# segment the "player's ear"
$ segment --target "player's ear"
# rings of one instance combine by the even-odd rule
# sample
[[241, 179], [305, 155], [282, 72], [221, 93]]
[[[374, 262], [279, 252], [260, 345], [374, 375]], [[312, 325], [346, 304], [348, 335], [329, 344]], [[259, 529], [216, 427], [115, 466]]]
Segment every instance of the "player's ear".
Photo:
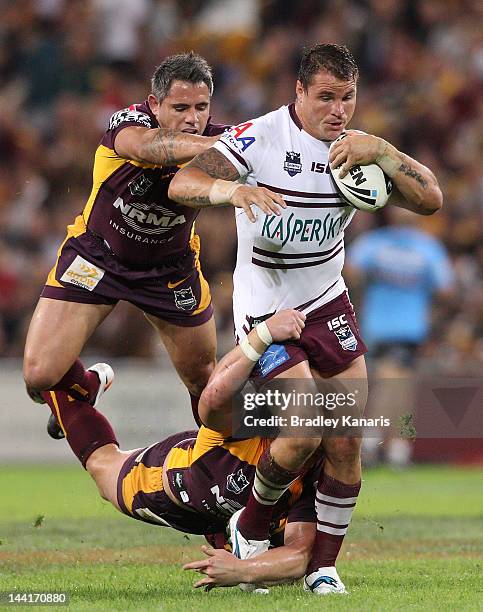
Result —
[[156, 116], [159, 110], [160, 103], [158, 101], [155, 95], [151, 93], [148, 97], [148, 103], [151, 110]]
[[298, 103], [300, 103], [302, 100], [305, 90], [300, 80], [297, 80], [296, 83], [296, 98]]

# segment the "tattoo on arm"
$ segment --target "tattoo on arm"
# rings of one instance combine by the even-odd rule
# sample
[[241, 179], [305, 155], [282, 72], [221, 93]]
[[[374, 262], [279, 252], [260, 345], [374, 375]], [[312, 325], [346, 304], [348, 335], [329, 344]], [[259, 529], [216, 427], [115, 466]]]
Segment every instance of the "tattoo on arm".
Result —
[[407, 176], [414, 178], [425, 190], [428, 185], [427, 181], [415, 170], [408, 165], [403, 163], [399, 166], [398, 170], [402, 172]]
[[164, 160], [164, 165], [169, 165], [174, 163], [177, 161], [175, 141], [176, 139], [180, 140], [182, 137], [180, 133], [173, 130], [159, 128], [151, 143], [151, 150], [153, 157]]
[[235, 181], [240, 177], [239, 173], [230, 161], [225, 156], [215, 149], [209, 149], [199, 154], [188, 165], [188, 167], [196, 167], [207, 173], [211, 178], [222, 179], [230, 181]]

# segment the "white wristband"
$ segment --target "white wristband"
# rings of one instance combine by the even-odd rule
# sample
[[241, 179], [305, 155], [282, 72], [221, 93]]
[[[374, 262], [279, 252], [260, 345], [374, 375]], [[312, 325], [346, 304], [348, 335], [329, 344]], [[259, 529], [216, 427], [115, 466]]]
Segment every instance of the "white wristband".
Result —
[[218, 205], [232, 202], [231, 201], [231, 197], [238, 188], [242, 186], [240, 183], [235, 183], [231, 181], [221, 180], [223, 179], [216, 179], [212, 185], [209, 194], [209, 199], [210, 203], [214, 205]]
[[269, 330], [267, 323], [264, 321], [256, 325], [255, 329], [257, 333], [260, 340], [267, 346], [273, 343], [273, 339]]
[[257, 362], [260, 358], [261, 354], [256, 351], [250, 344], [247, 335], [239, 345], [242, 351], [247, 358], [253, 362]]

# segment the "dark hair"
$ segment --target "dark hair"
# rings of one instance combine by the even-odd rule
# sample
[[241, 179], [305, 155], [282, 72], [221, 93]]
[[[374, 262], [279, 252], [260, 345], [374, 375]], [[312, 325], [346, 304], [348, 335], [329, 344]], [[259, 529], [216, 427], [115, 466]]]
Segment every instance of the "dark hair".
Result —
[[346, 46], [333, 44], [317, 44], [311, 47], [303, 49], [298, 75], [298, 79], [305, 90], [307, 90], [313, 76], [323, 69], [342, 80], [356, 80], [359, 73], [358, 67], [352, 54]]
[[151, 81], [152, 92], [160, 102], [168, 95], [173, 80], [187, 81], [195, 84], [203, 82], [207, 85], [211, 96], [213, 92], [213, 86], [212, 69], [204, 58], [192, 51], [191, 52], [169, 56], [156, 68]]

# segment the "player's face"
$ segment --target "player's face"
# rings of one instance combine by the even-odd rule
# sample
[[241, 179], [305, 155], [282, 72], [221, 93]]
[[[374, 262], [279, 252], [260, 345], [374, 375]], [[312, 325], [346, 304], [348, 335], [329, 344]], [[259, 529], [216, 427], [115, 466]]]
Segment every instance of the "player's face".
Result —
[[353, 116], [356, 103], [356, 81], [352, 79], [348, 81], [340, 79], [325, 70], [322, 70], [313, 76], [306, 92], [299, 80], [296, 86], [297, 101], [296, 110], [305, 131], [319, 140], [335, 140], [343, 131]]
[[148, 98], [151, 109], [156, 117], [160, 127], [195, 134], [201, 134], [204, 130], [208, 121], [210, 104], [210, 97], [209, 90], [206, 84], [202, 82], [194, 84], [186, 81], [174, 80], [167, 95], [160, 104], [152, 94]]

